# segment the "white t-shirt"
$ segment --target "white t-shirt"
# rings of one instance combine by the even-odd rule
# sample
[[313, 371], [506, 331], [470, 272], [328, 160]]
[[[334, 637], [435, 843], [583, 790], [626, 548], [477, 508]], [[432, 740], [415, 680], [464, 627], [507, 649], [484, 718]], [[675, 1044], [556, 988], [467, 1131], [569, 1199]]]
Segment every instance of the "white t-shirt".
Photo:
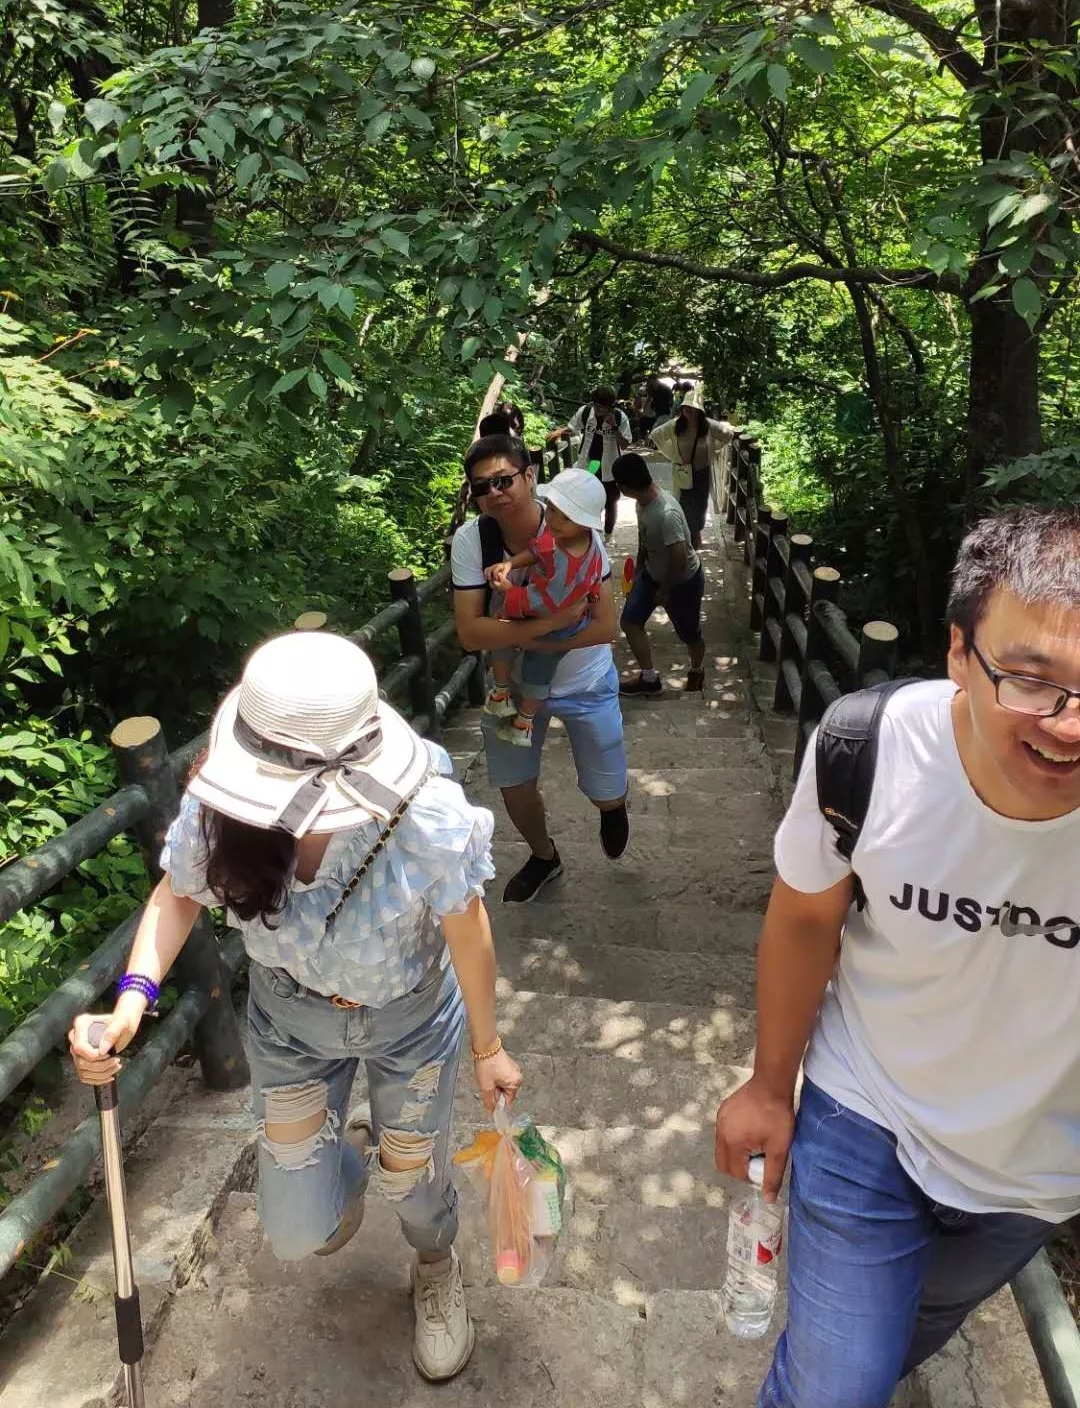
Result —
[[[1080, 811], [1040, 823], [1009, 819], [983, 805], [969, 783], [957, 750], [950, 709], [955, 686], [937, 679], [908, 686], [889, 699], [882, 722], [873, 794], [852, 862], [869, 900], [863, 912], [849, 912], [836, 972], [827, 992], [806, 1058], [806, 1075], [836, 1100], [893, 1131], [902, 1165], [928, 1196], [946, 1205], [974, 1212], [1023, 1211], [1056, 1223], [1080, 1212]], [[797, 890], [815, 894], [837, 883], [853, 868], [835, 851], [835, 833], [819, 811], [813, 740], [789, 810], [776, 836], [776, 865], [783, 880]], [[1050, 934], [1018, 935], [1015, 925], [1051, 928]]]
[[[594, 407], [590, 404], [578, 408], [568, 423], [571, 431], [582, 436], [575, 467], [587, 468], [590, 461], [590, 452], [594, 435], [600, 433], [603, 441], [600, 476], [603, 482], [612, 482], [612, 465], [621, 452], [617, 439], [616, 430], [597, 425]], [[618, 433], [629, 443], [631, 439], [631, 426], [628, 418], [623, 411], [616, 409], [615, 416]]]
[[[558, 664], [550, 690], [551, 697], [563, 697], [585, 693], [596, 687], [612, 665], [612, 650], [610, 645], [595, 645], [567, 651]], [[455, 590], [483, 590], [486, 586], [478, 518], [472, 518], [457, 529], [452, 540], [451, 555], [452, 584]], [[611, 571], [609, 556], [602, 542], [598, 542], [602, 556], [604, 580], [609, 580]], [[504, 558], [513, 555], [505, 550]]]

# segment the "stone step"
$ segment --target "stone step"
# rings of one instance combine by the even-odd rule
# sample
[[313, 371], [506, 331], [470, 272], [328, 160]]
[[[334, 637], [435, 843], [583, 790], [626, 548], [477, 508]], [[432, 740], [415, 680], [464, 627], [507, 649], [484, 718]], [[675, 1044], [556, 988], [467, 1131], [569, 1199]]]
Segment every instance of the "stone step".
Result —
[[[551, 829], [564, 863], [564, 875], [547, 885], [530, 907], [537, 911], [567, 914], [633, 909], [644, 932], [660, 921], [670, 906], [677, 903], [698, 905], [703, 915], [715, 910], [765, 910], [774, 876], [771, 841], [760, 835], [753, 847], [741, 836], [735, 837], [728, 852], [715, 848], [711, 829], [707, 862], [680, 851], [667, 838], [644, 835], [645, 822], [631, 824], [631, 842], [619, 861], [609, 861], [600, 850], [598, 821], [563, 821], [554, 814]], [[510, 839], [505, 821], [498, 815], [494, 852], [497, 876], [487, 889], [496, 924], [503, 886], [527, 858], [528, 850], [523, 841]]]
[[[568, 1053], [604, 1055], [625, 1065], [643, 1063], [653, 1069], [667, 1069], [672, 1061], [707, 1067], [719, 1064], [747, 1065], [754, 1043], [754, 1020], [751, 1010], [726, 1006], [688, 1008], [670, 1001], [635, 1002], [532, 991], [498, 979], [498, 1022], [509, 1047], [536, 1057], [566, 1057]], [[568, 1123], [566, 1110], [555, 1113], [555, 1122]], [[639, 1080], [631, 1071], [623, 1071], [626, 1081]]]
[[566, 908], [542, 901], [527, 905], [498, 903], [497, 894], [490, 906], [498, 945], [507, 938], [548, 940], [564, 944], [572, 954], [578, 945], [626, 945], [658, 952], [696, 952], [718, 957], [728, 954], [754, 955], [763, 921], [757, 912], [734, 910], [713, 910], [705, 912], [695, 904], [676, 904], [645, 914], [627, 905], [598, 912], [575, 913], [573, 906]]
[[[506, 1043], [521, 1066], [526, 1083], [522, 1096], [522, 1107], [538, 1124], [584, 1129], [633, 1127], [664, 1131], [681, 1128], [687, 1121], [704, 1125], [714, 1118], [718, 1104], [747, 1077], [752, 1056], [752, 1038], [737, 1035], [730, 1043], [726, 1061], [707, 1063], [673, 1057], [656, 1064], [642, 1060], [625, 1060], [603, 1052], [571, 1050], [559, 1055], [535, 1054], [517, 1040], [512, 1023], [501, 1027]], [[462, 1066], [455, 1096], [455, 1117], [469, 1127], [484, 1118], [467, 1060]], [[726, 1006], [736, 1032], [742, 1034], [742, 1020], [749, 1012], [732, 1004]], [[363, 1099], [361, 1082], [354, 1103]]]
[[[628, 807], [632, 821], [687, 819], [698, 823], [698, 836], [705, 817], [712, 815], [719, 806], [729, 806], [747, 814], [751, 826], [766, 817], [774, 830], [779, 817], [779, 807], [761, 769], [674, 769], [654, 772], [643, 768], [631, 768]], [[566, 769], [551, 769], [542, 776], [542, 787], [550, 814], [598, 824], [597, 809], [566, 774]], [[489, 784], [485, 768], [471, 773], [466, 786], [472, 802], [502, 812], [500, 791]], [[708, 836], [700, 836], [707, 848]]]
[[[764, 786], [767, 779], [759, 775], [745, 778], [746, 785], [716, 790], [706, 787], [683, 790], [631, 786], [627, 805], [632, 839], [651, 850], [653, 842], [666, 843], [671, 849], [690, 849], [717, 857], [720, 862], [725, 852], [742, 855], [748, 848], [771, 853], [780, 812], [776, 799]], [[601, 814], [576, 785], [576, 775], [567, 776], [565, 769], [542, 773], [542, 787], [550, 827], [563, 833], [562, 850], [581, 843], [591, 853]], [[494, 839], [495, 846], [516, 844], [520, 839], [504, 814], [501, 793], [487, 781], [486, 770], [478, 777], [470, 776], [467, 787], [470, 800], [495, 812], [499, 818]], [[667, 777], [666, 772], [655, 775], [660, 783]]]
[[[771, 874], [775, 821], [749, 815], [743, 827], [733, 817], [718, 815], [716, 822], [690, 816], [630, 815], [630, 841], [622, 857], [614, 861], [603, 855], [599, 841], [599, 814], [580, 816], [564, 810], [550, 781], [545, 790], [549, 830], [559, 848], [567, 874], [591, 875], [598, 881], [616, 871], [626, 876], [636, 897], [647, 898], [652, 883], [656, 898], [699, 893], [703, 885], [720, 903], [743, 909], [746, 901], [726, 897], [750, 885], [755, 896], [764, 893], [754, 882], [758, 872]], [[509, 876], [526, 861], [530, 849], [500, 816], [492, 847], [499, 876]], [[501, 809], [497, 798], [489, 796], [483, 802], [498, 814]]]
[[[690, 1007], [728, 1006], [754, 1009], [755, 960], [753, 952], [661, 952], [629, 944], [592, 944], [503, 933], [496, 920], [494, 926], [500, 975], [516, 986], [535, 991], [604, 997], [628, 1001], [646, 1001], [660, 993], [669, 1002]], [[636, 938], [636, 930], [626, 936]]]
[[[564, 1226], [543, 1284], [545, 1292], [562, 1288], [591, 1293], [619, 1305], [643, 1310], [649, 1293], [669, 1288], [684, 1290], [718, 1290], [724, 1281], [727, 1203], [740, 1186], [716, 1174], [717, 1206], [648, 1206], [626, 1203], [598, 1206], [573, 1191], [564, 1210]], [[260, 1297], [269, 1289], [288, 1286], [313, 1299], [331, 1291], [347, 1300], [371, 1290], [390, 1295], [407, 1285], [406, 1272], [409, 1253], [391, 1205], [379, 1197], [369, 1198], [362, 1232], [338, 1257], [284, 1265], [276, 1260], [256, 1218], [253, 1195], [233, 1194], [218, 1232], [220, 1277], [224, 1286], [257, 1286]], [[479, 1194], [465, 1175], [460, 1177], [460, 1231], [457, 1243], [467, 1286], [496, 1289], [485, 1211]]]
[[[754, 738], [697, 737], [674, 734], [643, 731], [636, 735], [627, 733], [627, 751], [631, 767], [646, 767], [654, 773], [673, 768], [706, 768], [711, 769], [748, 766], [764, 760], [761, 742]], [[562, 765], [572, 767], [569, 746], [564, 734], [553, 732], [544, 747], [543, 771], [545, 775]], [[475, 756], [479, 750], [474, 744], [467, 756]]]
[[639, 1402], [644, 1329], [639, 1313], [601, 1296], [570, 1289], [506, 1290], [473, 1288], [468, 1299], [477, 1330], [477, 1346], [471, 1363], [460, 1377], [435, 1389], [423, 1382], [412, 1365], [412, 1322], [405, 1243], [394, 1233], [390, 1283], [348, 1274], [368, 1228], [338, 1257], [290, 1265], [278, 1279], [252, 1280], [230, 1258], [250, 1250], [239, 1245], [254, 1218], [250, 1205], [229, 1206], [221, 1226], [223, 1275], [176, 1297], [167, 1334], [148, 1368], [147, 1402], [186, 1408], [355, 1408], [358, 1403], [379, 1403], [391, 1408], [428, 1408], [436, 1393], [443, 1408], [577, 1408], [584, 1401], [596, 1408], [621, 1408]]

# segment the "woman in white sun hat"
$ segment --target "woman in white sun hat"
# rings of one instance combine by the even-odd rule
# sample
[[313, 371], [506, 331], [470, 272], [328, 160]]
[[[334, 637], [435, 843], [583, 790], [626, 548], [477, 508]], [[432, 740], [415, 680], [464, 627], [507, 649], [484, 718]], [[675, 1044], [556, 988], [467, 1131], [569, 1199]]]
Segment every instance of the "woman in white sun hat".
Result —
[[[430, 1381], [450, 1378], [464, 1367], [475, 1344], [456, 1253], [457, 1203], [448, 1148], [453, 1095], [466, 1022], [478, 1086], [489, 1110], [501, 1092], [510, 1102], [522, 1083], [519, 1069], [500, 1043], [495, 1022], [495, 958], [482, 891], [491, 877], [492, 813], [467, 803], [443, 749], [420, 738], [380, 696], [368, 656], [346, 639], [329, 634], [295, 632], [272, 640], [256, 650], [214, 719], [208, 753], [191, 778], [162, 853], [163, 877], [147, 903], [115, 1009], [97, 1048], [87, 1042], [91, 1014], [76, 1019], [69, 1039], [80, 1077], [91, 1084], [107, 1082], [203, 907], [226, 905], [251, 958], [248, 1048], [259, 1143], [259, 1213], [274, 1250], [283, 1260], [338, 1251], [360, 1227], [368, 1188], [392, 1200], [416, 1259], [412, 1272], [416, 1367]], [[370, 1109], [349, 1119], [350, 1090], [360, 1061], [365, 1065]]]
[[726, 421], [709, 419], [704, 412], [702, 383], [696, 382], [686, 393], [676, 418], [654, 427], [650, 437], [654, 445], [672, 464], [672, 492], [676, 494], [687, 520], [694, 549], [700, 551], [708, 506], [711, 466], [723, 453], [735, 434], [735, 428]]

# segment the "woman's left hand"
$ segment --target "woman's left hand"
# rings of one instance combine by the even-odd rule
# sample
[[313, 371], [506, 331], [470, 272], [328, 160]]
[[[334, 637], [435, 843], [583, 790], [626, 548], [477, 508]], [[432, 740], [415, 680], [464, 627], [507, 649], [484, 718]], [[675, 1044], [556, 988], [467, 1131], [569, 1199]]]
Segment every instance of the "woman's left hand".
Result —
[[474, 1062], [475, 1075], [481, 1096], [488, 1113], [493, 1113], [499, 1094], [503, 1095], [508, 1106], [512, 1104], [517, 1093], [523, 1082], [523, 1076], [516, 1062], [505, 1049], [501, 1049], [494, 1055]]

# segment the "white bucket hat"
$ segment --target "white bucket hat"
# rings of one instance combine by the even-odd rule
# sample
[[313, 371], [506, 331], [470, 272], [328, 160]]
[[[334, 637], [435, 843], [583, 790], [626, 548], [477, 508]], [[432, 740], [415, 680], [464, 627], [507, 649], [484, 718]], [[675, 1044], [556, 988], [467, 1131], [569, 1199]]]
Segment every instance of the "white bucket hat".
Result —
[[584, 528], [598, 530], [602, 530], [606, 499], [606, 494], [603, 485], [596, 476], [583, 469], [571, 468], [561, 471], [550, 482], [537, 488], [537, 496], [556, 506], [573, 522]]
[[202, 803], [233, 818], [259, 827], [281, 829], [296, 837], [342, 830], [376, 819], [385, 821], [425, 777], [430, 762], [427, 748], [402, 717], [379, 698], [375, 670], [365, 652], [342, 636], [316, 632], [295, 632], [275, 638], [258, 648], [248, 660], [239, 685], [226, 697], [213, 721], [208, 757], [188, 784], [190, 792]]
[[695, 409], [705, 415], [704, 398], [704, 390], [701, 382], [694, 382], [681, 403], [683, 409], [689, 408]]

